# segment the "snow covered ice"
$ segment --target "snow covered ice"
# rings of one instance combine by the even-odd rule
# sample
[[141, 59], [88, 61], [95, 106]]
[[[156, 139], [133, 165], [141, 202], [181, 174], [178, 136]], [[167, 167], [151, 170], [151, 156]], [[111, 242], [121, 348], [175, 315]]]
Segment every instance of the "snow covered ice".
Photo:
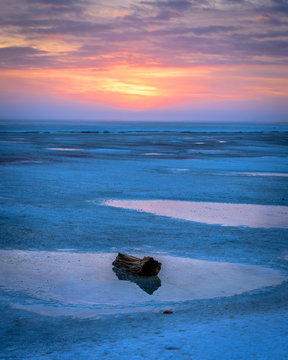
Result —
[[[287, 237], [287, 127], [278, 125], [235, 125], [126, 123], [36, 123], [2, 122], [0, 136], [1, 145], [0, 186], [1, 218], [0, 255], [1, 359], [125, 359], [127, 352], [134, 354], [133, 359], [241, 359], [285, 359], [287, 355], [288, 292], [287, 279], [288, 252]], [[132, 278], [119, 278], [112, 268], [112, 262], [118, 252], [142, 256], [152, 256], [163, 263], [157, 282], [150, 293], [145, 291], [147, 285]], [[171, 315], [162, 314], [167, 309], [173, 311]]]

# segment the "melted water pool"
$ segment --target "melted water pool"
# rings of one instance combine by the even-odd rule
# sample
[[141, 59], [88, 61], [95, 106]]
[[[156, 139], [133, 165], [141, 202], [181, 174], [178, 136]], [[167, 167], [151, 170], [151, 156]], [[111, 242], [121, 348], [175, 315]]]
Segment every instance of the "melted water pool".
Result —
[[122, 273], [112, 267], [112, 263], [117, 255], [112, 253], [86, 253], [64, 252], [1, 250], [0, 254], [1, 266], [0, 284], [12, 307], [51, 316], [68, 315], [79, 317], [91, 317], [101, 314], [127, 312], [138, 310], [144, 311], [160, 303], [179, 302], [232, 296], [265, 287], [278, 285], [286, 279], [278, 270], [252, 265], [208, 261], [162, 255], [156, 257], [162, 264], [162, 269], [157, 277], [148, 278], [138, 277], [128, 273]]

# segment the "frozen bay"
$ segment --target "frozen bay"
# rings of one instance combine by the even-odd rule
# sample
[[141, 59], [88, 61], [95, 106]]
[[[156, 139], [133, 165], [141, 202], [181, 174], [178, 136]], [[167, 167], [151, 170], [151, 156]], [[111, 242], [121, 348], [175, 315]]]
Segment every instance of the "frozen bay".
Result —
[[[86, 307], [86, 316], [76, 318], [77, 307], [71, 299], [91, 299], [92, 283], [77, 284], [78, 260], [86, 256], [91, 259], [102, 254], [112, 257], [119, 251], [165, 258], [196, 260], [207, 264], [241, 264], [268, 269], [263, 281], [268, 279], [269, 269], [283, 280], [287, 275], [287, 228], [269, 226], [269, 216], [261, 227], [238, 226], [237, 221], [227, 226], [202, 222], [185, 221], [172, 217], [102, 205], [103, 201], [110, 199], [117, 201], [159, 201], [249, 205], [269, 208], [287, 208], [287, 129], [282, 127], [253, 127], [180, 124], [87, 124], [81, 125], [43, 123], [39, 125], [5, 123], [0, 134], [1, 156], [1, 270], [2, 280], [8, 281], [8, 273], [15, 289], [9, 289], [2, 281], [0, 292], [2, 316], [1, 322], [2, 358], [35, 359], [96, 358], [123, 358], [123, 349], [136, 350], [139, 357], [183, 358], [208, 359], [217, 358], [238, 359], [235, 349], [247, 359], [269, 359], [284, 358], [287, 354], [287, 281], [281, 281], [223, 297], [173, 299], [168, 305], [162, 301], [157, 302], [157, 291], [164, 290], [164, 284], [150, 296], [131, 281], [119, 281], [114, 273], [109, 273], [121, 291], [128, 286], [156, 303], [153, 307], [140, 306], [130, 297], [125, 306], [129, 311], [123, 312], [123, 294], [112, 312], [92, 314]], [[69, 265], [74, 286], [71, 291], [61, 293], [61, 286], [65, 289], [66, 272]], [[23, 272], [23, 254], [31, 255], [27, 273]], [[61, 296], [72, 303], [72, 310], [66, 313]], [[167, 316], [162, 313], [168, 306], [175, 313]], [[41, 292], [48, 283], [50, 289], [43, 299]], [[54, 258], [58, 259], [56, 268], [48, 266]], [[9, 266], [5, 264], [12, 254], [14, 260]], [[113, 295], [113, 287], [105, 292], [108, 297]], [[211, 291], [212, 285], [206, 282], [205, 291]], [[23, 287], [23, 276], [30, 287]], [[176, 290], [169, 290], [171, 298], [176, 294]], [[66, 269], [59, 273], [59, 266]], [[44, 255], [51, 257], [45, 262]], [[139, 332], [139, 321], [143, 328]]]

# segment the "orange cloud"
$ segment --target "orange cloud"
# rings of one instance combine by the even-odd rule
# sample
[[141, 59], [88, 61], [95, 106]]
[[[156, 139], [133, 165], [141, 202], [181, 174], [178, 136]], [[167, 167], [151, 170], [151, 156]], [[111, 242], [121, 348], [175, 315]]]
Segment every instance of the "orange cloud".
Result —
[[152, 108], [185, 106], [192, 107], [220, 102], [240, 101], [244, 100], [253, 101], [269, 96], [276, 97], [287, 97], [288, 93], [287, 79], [288, 75], [288, 70], [280, 66], [276, 69], [268, 66], [258, 67], [224, 66], [197, 66], [182, 68], [115, 66], [106, 70], [88, 69], [61, 69], [5, 70], [1, 72], [7, 83], [11, 82], [9, 88], [13, 94], [13, 87], [22, 87], [22, 91], [33, 92], [41, 92], [61, 98], [84, 101], [97, 104], [104, 104], [115, 107], [140, 110]]

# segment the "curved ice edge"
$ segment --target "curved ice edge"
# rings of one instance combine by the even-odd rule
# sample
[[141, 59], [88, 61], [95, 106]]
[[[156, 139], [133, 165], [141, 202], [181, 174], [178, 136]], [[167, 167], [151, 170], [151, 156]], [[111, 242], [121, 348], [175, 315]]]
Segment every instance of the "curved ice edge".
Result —
[[[112, 261], [116, 258], [116, 253], [89, 253], [34, 251], [0, 250], [0, 285], [6, 296], [11, 307], [50, 316], [94, 317], [100, 315], [144, 311], [157, 309], [164, 304], [179, 304], [193, 301], [229, 297], [261, 289], [277, 286], [288, 279], [280, 271], [256, 265], [249, 265], [191, 259], [158, 254], [154, 256], [162, 263], [162, 269], [159, 275], [162, 284], [151, 296], [147, 293], [136, 283], [127, 279], [120, 282], [112, 270]], [[13, 294], [18, 293], [17, 298]]]
[[110, 200], [94, 201], [101, 205], [149, 213], [156, 215], [170, 217], [176, 219], [184, 220], [213, 225], [230, 226], [243, 226], [255, 228], [288, 228], [288, 206], [276, 205], [241, 204], [209, 202], [179, 201], [177, 200], [128, 200], [108, 199]]

